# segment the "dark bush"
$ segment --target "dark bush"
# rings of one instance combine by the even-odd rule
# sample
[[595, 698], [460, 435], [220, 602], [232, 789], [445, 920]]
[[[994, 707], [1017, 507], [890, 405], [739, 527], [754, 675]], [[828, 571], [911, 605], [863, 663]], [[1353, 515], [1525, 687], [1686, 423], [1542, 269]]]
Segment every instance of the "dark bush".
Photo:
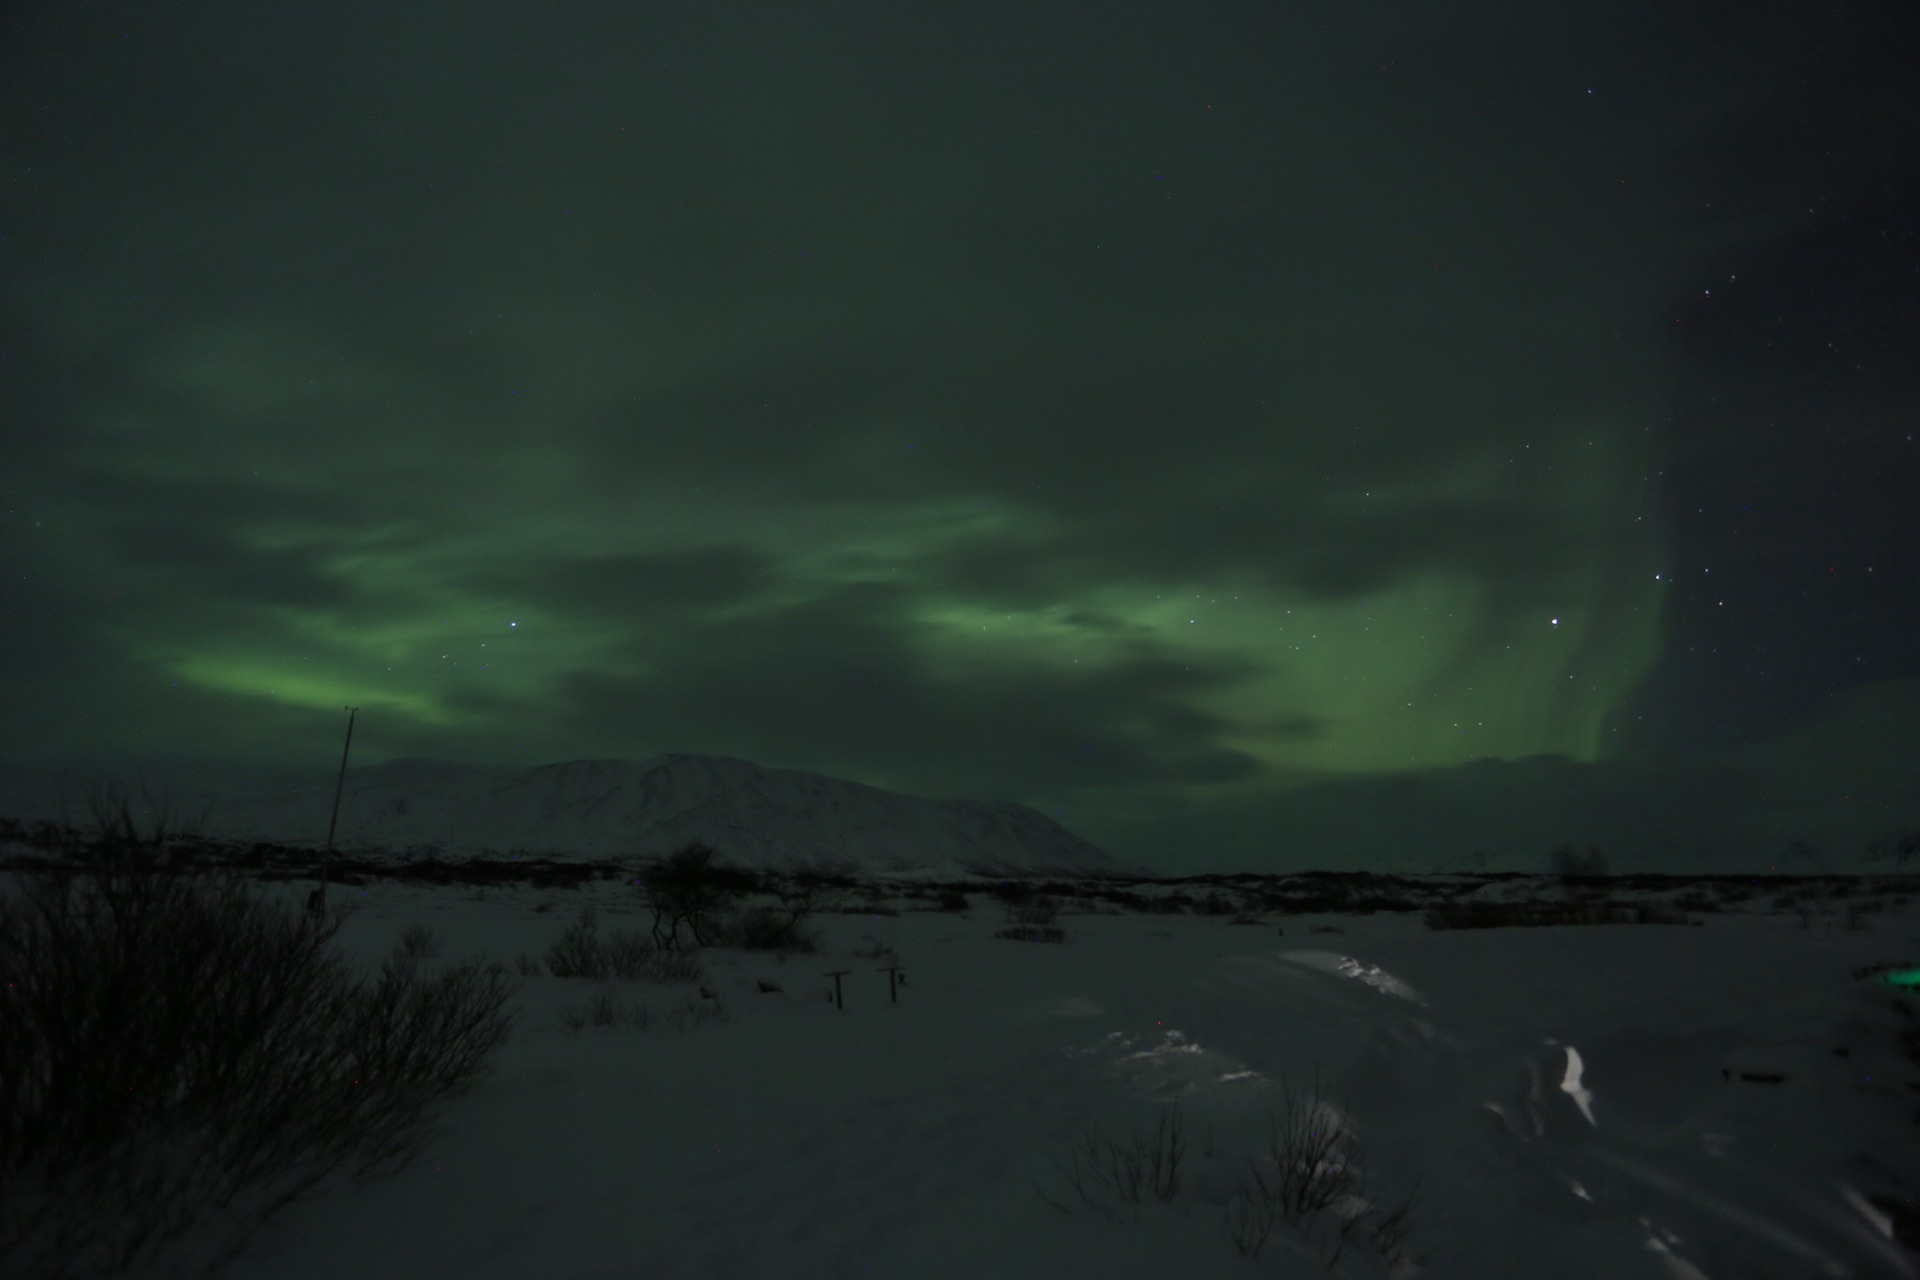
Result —
[[356, 978], [327, 946], [345, 916], [320, 917], [256, 898], [235, 881], [124, 863], [27, 877], [20, 892], [0, 896], [0, 968], [6, 984], [0, 1006], [0, 1274], [34, 1280], [154, 1268], [167, 1256], [188, 1253], [195, 1268], [232, 1256], [264, 1219], [339, 1167], [364, 1177], [402, 1167], [423, 1148], [442, 1109], [477, 1080], [512, 1027], [499, 968], [469, 962], [424, 976], [418, 962], [396, 951], [371, 979]]
[[604, 938], [599, 934], [597, 909], [590, 904], [582, 908], [576, 920], [549, 949], [546, 960], [548, 970], [554, 977], [598, 979], [649, 979], [659, 981], [698, 981], [701, 966], [694, 955], [657, 949], [645, 938], [631, 931], [616, 931]]
[[559, 939], [550, 946], [546, 959], [548, 970], [556, 977], [600, 978], [606, 976], [607, 966], [597, 929], [597, 911], [590, 906], [582, 909], [575, 923], [568, 926]]
[[751, 950], [814, 953], [819, 950], [819, 939], [803, 926], [802, 913], [766, 906], [743, 909], [725, 929], [725, 940], [732, 945]]
[[1011, 923], [1026, 926], [1052, 926], [1059, 914], [1059, 906], [1056, 900], [1046, 895], [1037, 895], [1009, 905], [1006, 914]]
[[398, 945], [400, 953], [410, 959], [423, 960], [437, 958], [441, 950], [441, 941], [430, 927], [416, 923], [407, 927], [402, 933]]
[[1629, 924], [1687, 924], [1686, 916], [1669, 908], [1647, 905], [1627, 907], [1598, 903], [1577, 904], [1509, 903], [1447, 903], [1428, 909], [1424, 914], [1425, 924], [1433, 930], [1455, 929]]
[[995, 937], [1000, 939], [1060, 943], [1065, 941], [1066, 935], [1063, 929], [1056, 927], [1033, 925], [1015, 925], [995, 931]]

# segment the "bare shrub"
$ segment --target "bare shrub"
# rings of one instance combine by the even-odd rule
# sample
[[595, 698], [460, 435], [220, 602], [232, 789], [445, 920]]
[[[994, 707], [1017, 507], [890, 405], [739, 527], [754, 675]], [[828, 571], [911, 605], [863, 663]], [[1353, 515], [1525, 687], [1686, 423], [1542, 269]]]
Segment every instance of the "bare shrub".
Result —
[[[1356, 1240], [1370, 1245], [1397, 1275], [1408, 1260], [1405, 1245], [1410, 1231], [1414, 1196], [1390, 1211], [1368, 1202], [1357, 1149], [1333, 1108], [1319, 1096], [1317, 1071], [1313, 1089], [1304, 1099], [1287, 1092], [1284, 1116], [1274, 1122], [1266, 1150], [1248, 1160], [1248, 1175], [1226, 1206], [1221, 1231], [1240, 1255], [1256, 1259], [1282, 1221], [1298, 1228], [1304, 1240], [1321, 1211], [1334, 1209], [1340, 1219], [1333, 1229], [1332, 1255], [1323, 1261], [1331, 1270], [1346, 1247]], [[1189, 1138], [1177, 1106], [1171, 1106], [1153, 1124], [1132, 1126], [1121, 1136], [1083, 1135], [1064, 1157], [1051, 1159], [1066, 1188], [1052, 1193], [1035, 1181], [1034, 1189], [1043, 1201], [1066, 1215], [1084, 1208], [1111, 1222], [1135, 1221], [1147, 1202], [1173, 1203], [1185, 1198]], [[1214, 1156], [1212, 1136], [1203, 1130], [1198, 1140], [1202, 1155]]]
[[[1412, 1213], [1417, 1201], [1417, 1189], [1397, 1207], [1385, 1213], [1377, 1215], [1371, 1227], [1372, 1243], [1384, 1259], [1394, 1268], [1399, 1269], [1409, 1260], [1405, 1244], [1412, 1230]], [[1418, 1261], [1423, 1263], [1433, 1255], [1430, 1251]]]
[[1603, 903], [1533, 903], [1466, 902], [1440, 904], [1427, 910], [1422, 917], [1428, 928], [1436, 930], [1455, 929], [1631, 924], [1685, 924], [1687, 920], [1685, 913], [1655, 905], [1613, 906]]
[[1255, 1193], [1290, 1221], [1296, 1221], [1330, 1207], [1354, 1192], [1359, 1185], [1353, 1144], [1334, 1111], [1320, 1094], [1316, 1072], [1314, 1089], [1304, 1098], [1297, 1097], [1283, 1083], [1285, 1112], [1271, 1129], [1266, 1155], [1249, 1161]]
[[1060, 913], [1059, 903], [1048, 895], [1040, 894], [1025, 898], [1007, 907], [1006, 916], [1011, 924], [1032, 926], [1046, 926], [1054, 924]]
[[705, 977], [705, 970], [697, 954], [685, 952], [654, 952], [651, 957], [642, 976], [656, 981], [685, 984], [697, 983]]
[[1360, 1182], [1347, 1158], [1345, 1135], [1334, 1125], [1320, 1118], [1320, 1103], [1314, 1098], [1306, 1111], [1298, 1111], [1289, 1096], [1286, 1118], [1274, 1126], [1266, 1153], [1249, 1159], [1248, 1176], [1228, 1205], [1222, 1230], [1240, 1255], [1257, 1258], [1279, 1220], [1297, 1224], [1353, 1194]]
[[253, 896], [238, 882], [107, 859], [93, 869], [29, 876], [19, 894], [0, 895], [0, 967], [9, 983], [0, 1006], [0, 1274], [42, 1280], [112, 1271], [149, 1271], [194, 1240], [189, 1266], [204, 1267], [234, 1255], [265, 1219], [340, 1166], [364, 1177], [401, 1168], [426, 1145], [440, 1112], [479, 1078], [512, 1027], [498, 970], [471, 961], [424, 977], [418, 963], [396, 950], [369, 979], [356, 978], [326, 947], [345, 916], [317, 916]]
[[1241, 1256], [1257, 1258], [1270, 1238], [1279, 1217], [1275, 1200], [1243, 1186], [1240, 1192], [1232, 1197], [1227, 1206], [1222, 1225], [1223, 1234]]
[[549, 949], [546, 966], [557, 977], [575, 977], [599, 980], [611, 978], [676, 982], [697, 981], [703, 972], [698, 957], [691, 953], [656, 949], [647, 939], [631, 931], [616, 931], [604, 939], [599, 933], [597, 910], [589, 904]]
[[1014, 925], [996, 931], [994, 935], [998, 939], [1050, 943], [1064, 943], [1066, 936], [1065, 930], [1059, 927], [1027, 925]]
[[[1137, 1217], [1137, 1207], [1149, 1197], [1170, 1203], [1184, 1188], [1187, 1139], [1177, 1105], [1166, 1109], [1152, 1126], [1130, 1126], [1122, 1136], [1084, 1135], [1069, 1152], [1066, 1159], [1051, 1158], [1074, 1198], [1084, 1207], [1110, 1221], [1127, 1221]], [[1035, 1184], [1035, 1189], [1044, 1201], [1066, 1214], [1072, 1210]]]
[[622, 1011], [620, 1003], [610, 992], [599, 992], [588, 1003], [588, 1018], [592, 1025], [603, 1027], [611, 1027], [619, 1021]]
[[677, 1030], [691, 1030], [710, 1021], [725, 1022], [730, 1021], [730, 1012], [725, 1004], [717, 996], [708, 997], [689, 995], [666, 1013], [664, 1021], [668, 1027]]
[[597, 933], [597, 910], [589, 904], [582, 909], [574, 924], [570, 925], [549, 949], [546, 962], [549, 970], [556, 977], [603, 978], [606, 974], [606, 962]]
[[1033, 885], [1023, 881], [1006, 880], [989, 887], [987, 892], [1009, 906], [1017, 906], [1026, 902], [1034, 895]]
[[442, 941], [430, 927], [417, 923], [407, 927], [400, 936], [398, 947], [400, 954], [410, 959], [420, 960], [436, 958], [442, 951]]
[[560, 1007], [558, 1012], [560, 1020], [570, 1033], [576, 1035], [589, 1026], [607, 1028], [614, 1026], [625, 1017], [631, 1019], [636, 1006], [631, 1009], [624, 1007], [613, 993], [602, 990], [584, 1002]]
[[615, 977], [631, 980], [653, 976], [656, 959], [669, 953], [657, 952], [646, 939], [634, 932], [616, 931], [600, 945], [600, 961], [606, 973]]
[[726, 930], [725, 939], [730, 944], [749, 950], [814, 953], [819, 950], [819, 938], [802, 925], [804, 914], [797, 910], [760, 906], [741, 911]]

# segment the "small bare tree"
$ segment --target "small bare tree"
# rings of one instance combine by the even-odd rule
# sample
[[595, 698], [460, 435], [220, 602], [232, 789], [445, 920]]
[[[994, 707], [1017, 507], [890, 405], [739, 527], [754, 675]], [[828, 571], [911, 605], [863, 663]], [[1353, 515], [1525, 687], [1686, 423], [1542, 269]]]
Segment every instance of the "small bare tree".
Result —
[[698, 947], [719, 942], [727, 908], [756, 887], [756, 878], [748, 871], [716, 864], [717, 850], [696, 840], [664, 860], [652, 863], [637, 878], [642, 897], [654, 917], [652, 935], [655, 946], [666, 951], [680, 948], [679, 929], [685, 924]]

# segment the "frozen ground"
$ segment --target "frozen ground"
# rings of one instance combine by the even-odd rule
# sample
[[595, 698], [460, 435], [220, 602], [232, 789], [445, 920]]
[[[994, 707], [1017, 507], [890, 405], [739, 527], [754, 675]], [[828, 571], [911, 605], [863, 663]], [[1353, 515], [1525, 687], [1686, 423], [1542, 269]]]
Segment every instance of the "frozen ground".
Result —
[[[901, 884], [813, 917], [820, 954], [704, 951], [704, 987], [521, 977], [516, 1028], [493, 1073], [448, 1114], [444, 1135], [399, 1176], [337, 1186], [282, 1213], [224, 1273], [228, 1280], [689, 1280], [1265, 1277], [1328, 1275], [1339, 1214], [1276, 1228], [1258, 1258], [1243, 1257], [1221, 1231], [1227, 1201], [1292, 1090], [1320, 1082], [1352, 1133], [1368, 1199], [1384, 1211], [1418, 1190], [1405, 1247], [1431, 1279], [1705, 1277], [1721, 1280], [1915, 1276], [1912, 1208], [1920, 1175], [1911, 997], [1855, 968], [1920, 958], [1920, 925], [1911, 896], [1867, 892], [1861, 880], [1848, 896], [1787, 903], [1766, 883], [1689, 913], [1690, 924], [1430, 930], [1419, 913], [1283, 915], [1099, 914], [1090, 899], [1062, 901], [1062, 944], [997, 939], [1005, 905], [980, 891], [964, 913], [933, 911], [935, 895]], [[438, 934], [442, 958], [543, 956], [585, 902], [599, 903], [602, 932], [648, 925], [631, 888], [604, 880], [579, 890], [434, 887], [375, 880], [342, 891], [357, 908], [334, 944], [372, 962], [414, 924]], [[1174, 1102], [1191, 1145], [1182, 1195], [1104, 1216], [1080, 1203], [1062, 1175], [1078, 1142], [1156, 1120]], [[567, 1028], [562, 1014], [604, 990], [653, 1009], [654, 1025]], [[1330, 1265], [1334, 1275], [1387, 1275], [1379, 1255], [1355, 1241]], [[1544, 879], [1487, 885], [1479, 893], [1558, 897]], [[699, 1022], [672, 1012], [689, 1004], [728, 1015]], [[831, 970], [843, 970], [844, 1009], [833, 1005]], [[887, 963], [906, 975], [890, 1002]]]

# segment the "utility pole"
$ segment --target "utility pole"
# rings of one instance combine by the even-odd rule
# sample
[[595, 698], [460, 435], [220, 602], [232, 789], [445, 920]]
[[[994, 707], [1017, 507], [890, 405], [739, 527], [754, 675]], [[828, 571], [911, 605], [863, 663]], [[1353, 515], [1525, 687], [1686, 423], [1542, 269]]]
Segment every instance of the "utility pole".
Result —
[[350, 714], [336, 788], [323, 861], [321, 885], [309, 898], [309, 910], [316, 915], [323, 915], [325, 911], [325, 892], [330, 876], [330, 862], [339, 806], [355, 717], [358, 708], [346, 707]]

